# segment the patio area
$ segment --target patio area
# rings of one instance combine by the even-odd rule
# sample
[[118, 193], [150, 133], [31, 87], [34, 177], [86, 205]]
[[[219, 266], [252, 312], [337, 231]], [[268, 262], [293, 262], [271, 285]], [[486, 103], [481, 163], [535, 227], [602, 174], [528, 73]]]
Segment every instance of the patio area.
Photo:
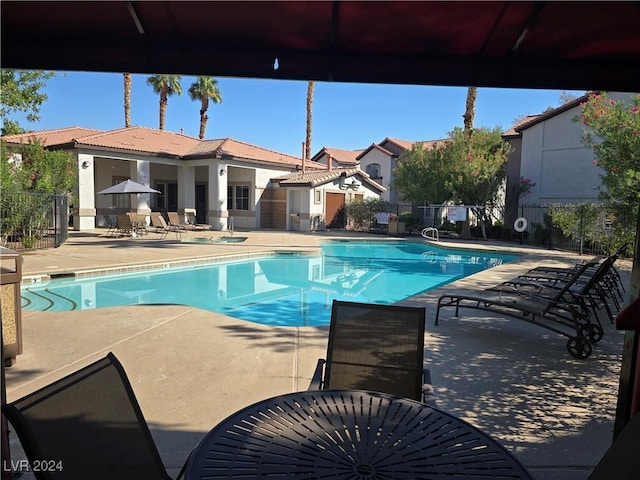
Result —
[[[69, 312], [23, 312], [24, 353], [18, 356], [16, 364], [6, 370], [8, 401], [18, 398], [99, 358], [111, 351], [119, 358], [127, 372], [163, 460], [174, 479], [192, 448], [212, 427], [237, 410], [267, 397], [307, 389], [318, 358], [325, 357], [328, 327], [269, 327], [182, 305], [141, 305]], [[452, 311], [445, 311], [437, 328], [434, 324], [436, 299], [443, 293], [489, 287], [538, 265], [570, 266], [584, 258], [570, 254], [507, 243], [469, 242], [446, 240], [441, 245], [506, 250], [525, 254], [517, 260], [401, 302], [401, 304], [427, 306], [425, 363], [430, 369], [437, 396], [438, 407], [477, 426], [510, 450], [537, 479], [585, 480], [611, 443], [623, 338], [609, 322], [603, 324], [605, 335], [587, 360], [573, 359], [566, 350], [566, 338], [525, 322], [464, 310], [461, 318], [451, 318]], [[331, 238], [361, 238], [367, 235], [344, 232], [300, 233], [277, 231], [255, 231], [235, 232], [248, 238], [242, 243], [191, 243], [153, 234], [135, 238], [104, 238], [104, 229], [87, 232], [72, 232], [68, 241], [58, 249], [24, 254], [23, 277], [98, 270], [152, 263], [254, 253], [275, 250], [316, 250], [320, 242]], [[628, 287], [632, 262], [624, 259], [615, 264]], [[15, 435], [10, 435], [13, 460], [24, 458]], [[186, 232], [182, 238], [223, 236], [224, 232]]]

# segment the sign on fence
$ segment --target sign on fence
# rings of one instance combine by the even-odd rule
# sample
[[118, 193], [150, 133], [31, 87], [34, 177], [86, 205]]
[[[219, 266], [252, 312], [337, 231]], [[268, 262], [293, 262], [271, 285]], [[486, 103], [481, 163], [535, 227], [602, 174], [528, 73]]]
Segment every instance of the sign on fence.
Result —
[[389, 223], [389, 219], [390, 215], [389, 212], [378, 212], [377, 215], [377, 223], [381, 225], [388, 225]]
[[456, 222], [459, 221], [466, 221], [467, 217], [467, 208], [463, 207], [449, 206], [447, 209], [447, 217], [448, 221]]

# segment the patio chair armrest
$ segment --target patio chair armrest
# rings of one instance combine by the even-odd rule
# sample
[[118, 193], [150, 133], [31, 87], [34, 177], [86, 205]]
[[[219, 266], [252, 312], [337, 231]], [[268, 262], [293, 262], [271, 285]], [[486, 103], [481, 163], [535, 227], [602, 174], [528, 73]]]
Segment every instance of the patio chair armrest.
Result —
[[435, 407], [437, 406], [436, 399], [435, 390], [432, 383], [431, 378], [430, 370], [426, 367], [423, 371], [423, 380], [422, 399], [422, 403]]
[[307, 390], [321, 390], [323, 386], [323, 380], [324, 366], [326, 362], [324, 359], [318, 359], [317, 365], [309, 386]]

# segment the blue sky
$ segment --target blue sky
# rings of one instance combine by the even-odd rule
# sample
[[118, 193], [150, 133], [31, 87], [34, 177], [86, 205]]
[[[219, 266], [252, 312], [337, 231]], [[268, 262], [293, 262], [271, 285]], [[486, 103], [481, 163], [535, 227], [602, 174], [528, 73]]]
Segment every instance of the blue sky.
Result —
[[[412, 140], [428, 140], [442, 138], [456, 126], [461, 126], [467, 91], [465, 87], [359, 84], [316, 82], [313, 110], [312, 153], [325, 146], [350, 150], [367, 147], [388, 137]], [[210, 104], [206, 139], [227, 137], [291, 155], [300, 156], [306, 128], [306, 100], [307, 82], [217, 77], [223, 99], [221, 104]], [[58, 72], [44, 87], [49, 98], [40, 110], [41, 121], [34, 123], [20, 122], [30, 130], [41, 130], [77, 126], [107, 130], [124, 127], [123, 90], [122, 73]], [[479, 127], [500, 127], [506, 130], [518, 119], [526, 115], [540, 113], [547, 108], [560, 105], [561, 90], [539, 90], [479, 88], [474, 126]], [[190, 100], [187, 90], [196, 77], [182, 76], [183, 95], [169, 97], [165, 129], [198, 137], [200, 102]], [[159, 98], [146, 83], [148, 75], [133, 74], [131, 124], [158, 129]], [[584, 91], [568, 91], [573, 96], [582, 95]]]

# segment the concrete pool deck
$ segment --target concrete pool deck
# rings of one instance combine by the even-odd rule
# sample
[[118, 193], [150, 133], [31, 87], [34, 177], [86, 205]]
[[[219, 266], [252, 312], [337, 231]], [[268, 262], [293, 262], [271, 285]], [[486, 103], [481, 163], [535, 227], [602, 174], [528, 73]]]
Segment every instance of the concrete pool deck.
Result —
[[[111, 350], [123, 363], [168, 470], [175, 477], [192, 447], [216, 424], [236, 410], [267, 397], [307, 388], [317, 360], [325, 355], [328, 327], [268, 327], [181, 305], [135, 306], [53, 313], [23, 311], [24, 352], [6, 372], [9, 402], [101, 357]], [[519, 259], [403, 301], [407, 305], [427, 306], [427, 332], [425, 340], [425, 364], [430, 368], [440, 408], [474, 424], [500, 442], [520, 460], [536, 479], [585, 480], [611, 442], [623, 337], [606, 321], [604, 339], [595, 346], [592, 357], [580, 361], [567, 354], [565, 337], [524, 322], [466, 310], [459, 319], [451, 319], [451, 311], [445, 311], [438, 327], [433, 324], [437, 298], [441, 293], [488, 287], [539, 264], [571, 265], [582, 258], [574, 255], [510, 243], [469, 242], [442, 240], [442, 246], [489, 248], [524, 254]], [[245, 242], [204, 244], [180, 242], [170, 235], [164, 240], [155, 234], [133, 239], [105, 239], [103, 229], [89, 232], [72, 232], [68, 241], [57, 249], [24, 254], [23, 276], [67, 274], [89, 269], [106, 269], [216, 256], [243, 255], [276, 250], [317, 250], [319, 242], [332, 238], [383, 238], [387, 237], [338, 232], [308, 234], [278, 231], [250, 231], [234, 233], [248, 238]], [[628, 287], [631, 261], [620, 261], [616, 265]], [[226, 233], [190, 231], [182, 237], [221, 237]], [[24, 458], [14, 434], [10, 444], [14, 459]]]

